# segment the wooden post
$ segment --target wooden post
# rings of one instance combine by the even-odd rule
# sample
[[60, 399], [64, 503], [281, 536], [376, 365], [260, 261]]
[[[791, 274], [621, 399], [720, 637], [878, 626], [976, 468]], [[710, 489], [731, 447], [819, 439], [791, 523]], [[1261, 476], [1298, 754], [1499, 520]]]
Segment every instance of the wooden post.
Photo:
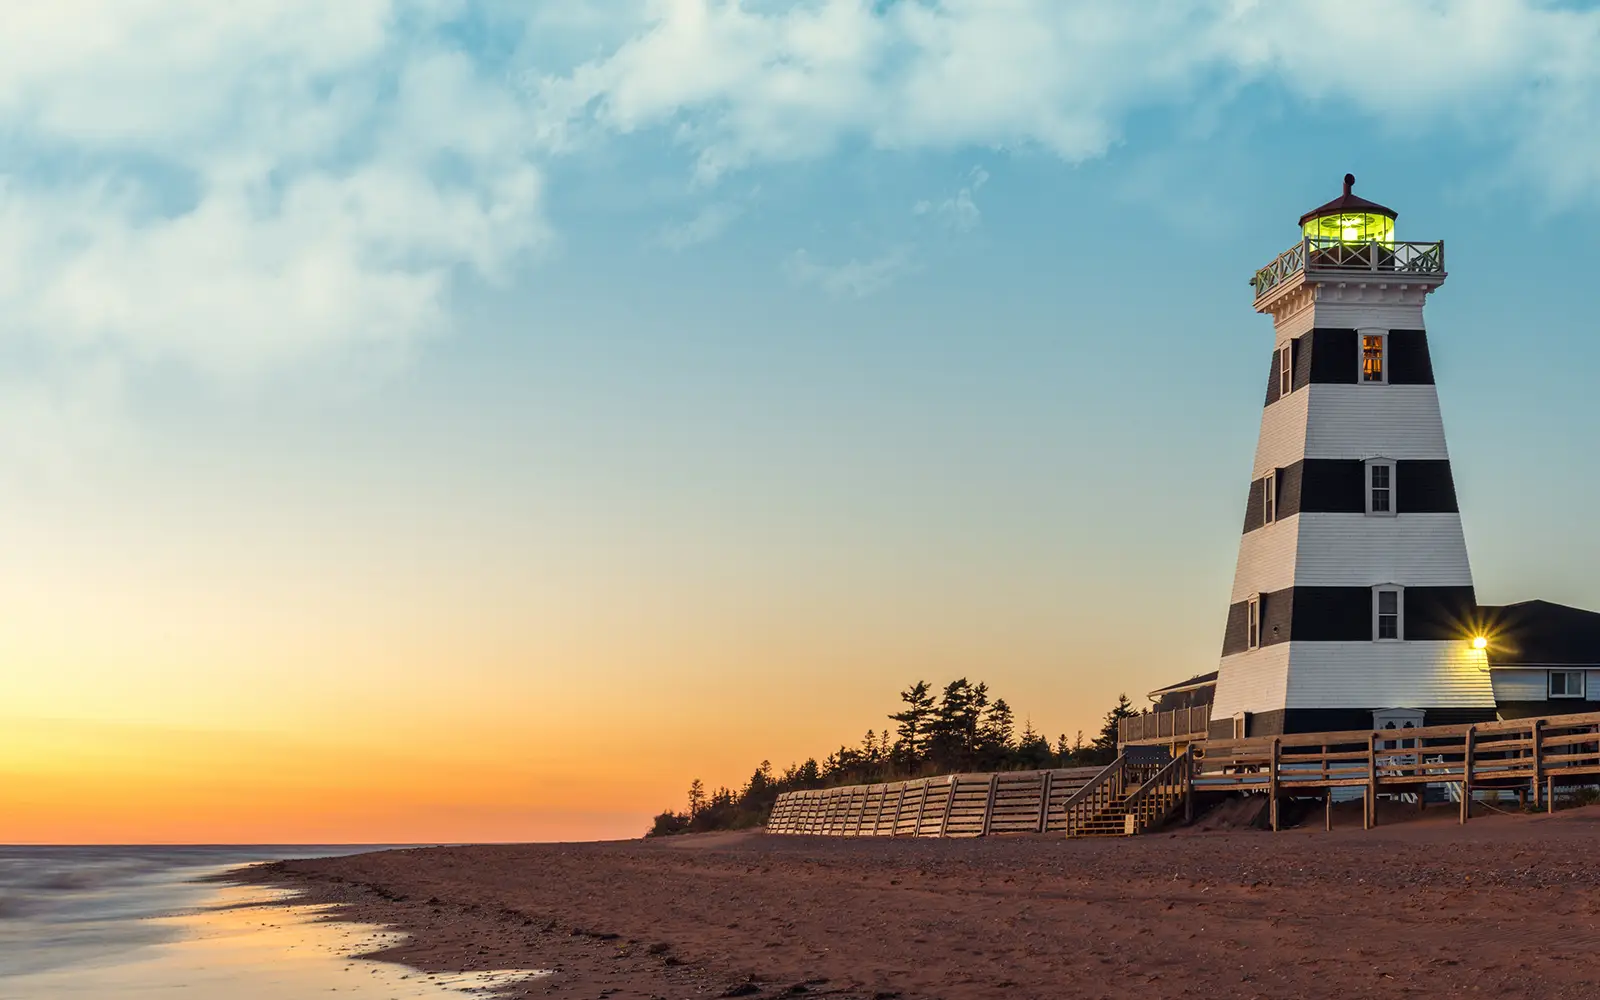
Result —
[[1368, 793], [1367, 798], [1370, 817], [1370, 827], [1378, 826], [1377, 805], [1378, 777], [1377, 765], [1378, 747], [1379, 738], [1377, 733], [1373, 732], [1369, 738], [1369, 756]]
[[1476, 726], [1469, 726], [1465, 735], [1461, 789], [1460, 816], [1459, 822], [1464, 825], [1469, 818], [1472, 795], [1472, 785], [1475, 749]]
[[949, 779], [949, 791], [940, 825], [939, 836], [942, 838], [946, 837], [948, 823], [953, 807], [959, 785], [959, 776], [952, 775]]
[[1041, 801], [1037, 825], [1037, 832], [1041, 834], [1047, 832], [1049, 807], [1053, 780], [1053, 771], [1045, 770], [1041, 776]]
[[1273, 832], [1278, 832], [1280, 828], [1279, 807], [1279, 772], [1281, 753], [1281, 737], [1274, 737], [1271, 746], [1271, 751], [1269, 777], [1269, 794], [1270, 798], [1269, 807], [1270, 825]]
[[1534, 807], [1537, 809], [1540, 804], [1540, 800], [1543, 771], [1542, 750], [1544, 719], [1534, 719], [1531, 738], [1532, 748], [1533, 768], [1532, 791]]
[[1547, 813], [1553, 813], [1555, 808], [1554, 785], [1554, 780], [1553, 776], [1546, 776], [1546, 793], [1545, 797]]
[[996, 798], [999, 777], [999, 773], [991, 773], [986, 802], [981, 835], [985, 837], [989, 836], [991, 827], [992, 814]]
[[1372, 809], [1371, 807], [1372, 797], [1372, 790], [1370, 784], [1363, 788], [1363, 830], [1371, 830]]
[[1332, 826], [1332, 819], [1334, 791], [1333, 786], [1325, 787], [1325, 831], [1331, 832]]
[[1184, 752], [1188, 762], [1184, 765], [1184, 802], [1185, 826], [1193, 823], [1193, 799], [1194, 773], [1196, 762], [1193, 756], [1193, 744]]
[[903, 780], [900, 784], [899, 793], [897, 797], [893, 823], [890, 834], [891, 838], [898, 836], [899, 825], [905, 797], [907, 783]]
[[922, 794], [918, 804], [918, 809], [913, 832], [913, 837], [920, 837], [922, 825], [927, 803], [928, 778], [920, 779]]

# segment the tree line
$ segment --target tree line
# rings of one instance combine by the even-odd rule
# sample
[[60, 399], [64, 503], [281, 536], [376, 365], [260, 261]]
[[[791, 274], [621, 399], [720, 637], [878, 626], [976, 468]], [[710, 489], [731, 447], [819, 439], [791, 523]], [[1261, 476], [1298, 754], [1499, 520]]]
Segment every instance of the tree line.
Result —
[[813, 757], [775, 774], [770, 761], [762, 761], [739, 791], [723, 787], [710, 792], [698, 778], [690, 785], [686, 810], [661, 812], [647, 836], [748, 828], [763, 825], [778, 796], [789, 791], [902, 780], [946, 773], [1028, 770], [1109, 764], [1116, 757], [1118, 721], [1135, 713], [1125, 693], [1106, 714], [1101, 730], [1087, 743], [1081, 730], [1071, 741], [1062, 733], [1052, 742], [1026, 719], [1018, 733], [1014, 710], [1002, 697], [991, 698], [987, 684], [960, 678], [945, 685], [938, 695], [926, 681], [918, 681], [899, 694], [903, 709], [887, 716], [895, 727], [867, 731], [858, 747], [842, 745], [819, 762]]

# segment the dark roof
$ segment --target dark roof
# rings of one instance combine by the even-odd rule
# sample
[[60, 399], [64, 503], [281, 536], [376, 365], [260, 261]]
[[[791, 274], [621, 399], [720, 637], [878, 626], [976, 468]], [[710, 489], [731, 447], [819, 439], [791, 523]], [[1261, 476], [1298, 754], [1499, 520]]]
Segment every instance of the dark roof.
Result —
[[1539, 600], [1533, 600], [1508, 605], [1480, 607], [1479, 612], [1489, 644], [1486, 653], [1491, 666], [1552, 665], [1600, 665], [1600, 613]]
[[1324, 216], [1355, 212], [1383, 215], [1396, 220], [1398, 212], [1354, 195], [1352, 190], [1355, 179], [1353, 174], [1347, 173], [1344, 177], [1343, 195], [1321, 206], [1306, 213], [1298, 221], [1302, 227], [1310, 220]]
[[1148, 697], [1155, 698], [1162, 694], [1195, 687], [1207, 686], [1216, 682], [1218, 675], [1217, 670], [1212, 672], [1195, 676], [1183, 681], [1165, 686], [1149, 692]]

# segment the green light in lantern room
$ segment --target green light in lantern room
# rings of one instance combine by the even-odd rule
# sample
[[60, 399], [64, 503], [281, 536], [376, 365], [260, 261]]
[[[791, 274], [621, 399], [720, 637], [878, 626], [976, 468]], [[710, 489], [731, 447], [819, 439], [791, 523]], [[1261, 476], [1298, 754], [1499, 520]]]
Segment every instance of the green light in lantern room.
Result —
[[1337, 242], [1349, 244], [1361, 244], [1376, 242], [1391, 247], [1394, 242], [1394, 219], [1380, 214], [1347, 212], [1327, 215], [1308, 220], [1304, 226], [1304, 236], [1322, 242]]

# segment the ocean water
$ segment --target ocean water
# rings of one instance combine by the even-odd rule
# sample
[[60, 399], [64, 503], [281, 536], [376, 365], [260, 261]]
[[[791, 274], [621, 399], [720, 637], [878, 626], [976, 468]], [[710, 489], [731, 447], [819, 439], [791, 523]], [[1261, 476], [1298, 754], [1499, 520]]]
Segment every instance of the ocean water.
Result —
[[377, 848], [319, 847], [0, 847], [0, 1000], [85, 1000], [103, 997], [158, 998], [179, 996], [196, 1000], [297, 1000], [334, 991], [351, 1000], [453, 1000], [509, 988], [539, 974], [523, 970], [433, 976], [400, 966], [351, 957], [393, 941], [396, 935], [382, 928], [327, 920], [325, 909], [298, 904], [284, 891], [204, 882], [205, 877], [244, 865], [282, 858], [354, 853]]

